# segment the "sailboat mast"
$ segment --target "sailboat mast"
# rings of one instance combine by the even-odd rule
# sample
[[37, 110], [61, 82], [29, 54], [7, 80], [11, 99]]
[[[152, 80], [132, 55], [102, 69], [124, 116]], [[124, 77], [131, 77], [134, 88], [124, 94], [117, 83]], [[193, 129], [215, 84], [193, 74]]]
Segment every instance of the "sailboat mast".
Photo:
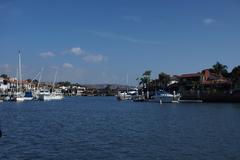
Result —
[[16, 90], [17, 92], [18, 95], [18, 87], [19, 89], [18, 85], [19, 81], [18, 83], [18, 67], [17, 69], [16, 72], [17, 70], [16, 74], [17, 86]]
[[19, 52], [19, 78], [20, 84], [20, 88], [22, 88], [22, 76], [21, 63], [21, 58], [20, 49]]
[[53, 84], [53, 89], [54, 89], [56, 81], [58, 71], [56, 71]]
[[39, 90], [39, 86], [41, 81], [42, 75], [42, 71], [43, 73], [44, 68], [41, 68], [40, 74], [37, 86], [37, 90]]
[[127, 94], [129, 90], [129, 86], [128, 77], [128, 73], [126, 77], [127, 83]]

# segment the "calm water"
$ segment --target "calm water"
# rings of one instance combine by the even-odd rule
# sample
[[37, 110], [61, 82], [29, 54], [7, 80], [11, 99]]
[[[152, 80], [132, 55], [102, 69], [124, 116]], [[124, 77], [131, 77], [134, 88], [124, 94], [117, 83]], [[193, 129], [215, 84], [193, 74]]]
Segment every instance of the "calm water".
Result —
[[201, 159], [203, 160], [240, 159], [240, 104], [165, 104], [161, 105], [153, 103], [118, 102], [114, 97], [73, 97], [71, 98], [66, 98], [62, 101], [42, 102], [6, 103], [0, 103], [0, 124], [4, 135], [0, 140], [0, 160], [9, 159], [13, 160], [30, 159], [70, 159], [68, 160], [81, 159], [91, 160], [95, 159], [112, 160], [120, 159], [124, 160], [128, 159], [147, 160], [159, 159], [164, 160], [172, 160]]

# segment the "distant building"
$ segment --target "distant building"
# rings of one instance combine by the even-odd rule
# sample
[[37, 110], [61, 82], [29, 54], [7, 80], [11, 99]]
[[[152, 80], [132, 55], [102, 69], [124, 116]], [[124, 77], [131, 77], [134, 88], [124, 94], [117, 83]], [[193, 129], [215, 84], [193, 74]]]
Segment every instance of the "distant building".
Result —
[[8, 84], [7, 82], [4, 78], [0, 77], [0, 89], [1, 91], [5, 91], [10, 88], [9, 82]]

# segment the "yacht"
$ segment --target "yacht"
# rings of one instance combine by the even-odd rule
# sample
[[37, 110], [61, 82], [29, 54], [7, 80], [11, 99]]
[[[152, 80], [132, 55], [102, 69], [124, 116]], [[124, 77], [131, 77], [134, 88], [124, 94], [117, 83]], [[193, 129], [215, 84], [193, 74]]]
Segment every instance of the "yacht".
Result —
[[117, 99], [120, 100], [131, 100], [132, 99], [132, 95], [131, 95], [126, 92], [118, 92]]
[[46, 90], [40, 90], [38, 97], [38, 99], [43, 101], [56, 100], [60, 100], [64, 98], [62, 93], [59, 91], [58, 90], [51, 92], [50, 91], [45, 89]]
[[117, 99], [122, 100], [131, 100], [135, 97], [137, 96], [138, 90], [136, 89], [131, 89], [131, 90], [123, 92], [120, 92], [119, 90], [117, 97]]
[[175, 95], [177, 94], [173, 93], [175, 94], [171, 94], [163, 90], [159, 90], [159, 92], [158, 90], [154, 96], [152, 96], [152, 100], [150, 101], [161, 103], [169, 103], [178, 102], [180, 98], [180, 94]]

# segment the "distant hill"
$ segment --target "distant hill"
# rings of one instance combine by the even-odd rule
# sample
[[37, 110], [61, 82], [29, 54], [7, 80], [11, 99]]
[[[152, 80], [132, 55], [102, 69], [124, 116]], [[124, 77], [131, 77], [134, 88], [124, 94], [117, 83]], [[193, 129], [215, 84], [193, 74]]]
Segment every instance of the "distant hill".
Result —
[[81, 85], [89, 89], [103, 89], [107, 87], [107, 86], [111, 87], [109, 88], [113, 90], [117, 89], [122, 90], [127, 90], [129, 87], [129, 89], [131, 88], [135, 88], [135, 86], [131, 86], [116, 84], [83, 84], [85, 85]]

